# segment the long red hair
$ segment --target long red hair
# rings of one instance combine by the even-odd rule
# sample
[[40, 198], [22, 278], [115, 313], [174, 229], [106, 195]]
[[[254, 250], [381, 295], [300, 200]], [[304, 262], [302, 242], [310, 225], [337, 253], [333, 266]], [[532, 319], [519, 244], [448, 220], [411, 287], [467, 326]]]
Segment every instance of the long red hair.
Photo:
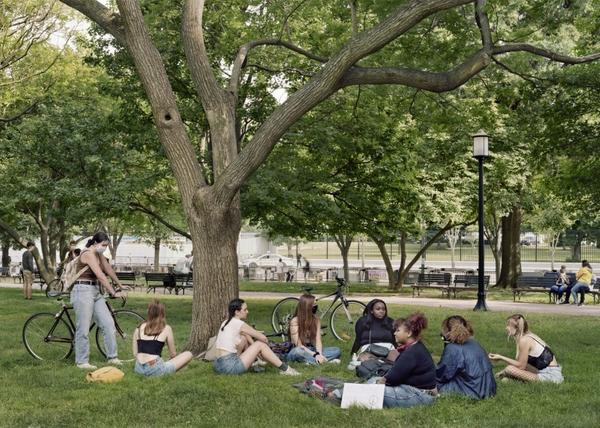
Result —
[[316, 339], [318, 318], [313, 312], [313, 307], [315, 303], [315, 296], [307, 294], [301, 296], [294, 315], [297, 319], [298, 323], [298, 335], [300, 342], [304, 345], [311, 343]]
[[166, 319], [165, 308], [162, 302], [157, 299], [153, 299], [148, 306], [148, 314], [146, 324], [144, 328], [144, 334], [148, 336], [155, 335], [159, 335], [164, 329], [166, 325]]

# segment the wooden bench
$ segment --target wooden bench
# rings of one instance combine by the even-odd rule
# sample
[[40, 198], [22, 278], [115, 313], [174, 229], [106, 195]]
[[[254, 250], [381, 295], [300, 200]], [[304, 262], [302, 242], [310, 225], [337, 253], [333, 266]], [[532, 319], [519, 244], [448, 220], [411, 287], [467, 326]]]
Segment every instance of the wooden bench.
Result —
[[415, 297], [415, 291], [417, 292], [417, 296], [420, 296], [420, 291], [423, 289], [438, 289], [442, 291], [442, 296], [447, 295], [449, 298], [451, 278], [451, 273], [440, 273], [426, 274], [420, 273], [417, 280], [416, 284], [412, 284], [413, 297]]
[[148, 294], [152, 289], [155, 294], [156, 292], [156, 288], [163, 288], [165, 294], [168, 289], [170, 293], [174, 287], [173, 286], [169, 286], [165, 284], [165, 280], [173, 274], [161, 272], [144, 272], [144, 276], [146, 284], [146, 290]]
[[184, 295], [186, 289], [193, 289], [193, 277], [191, 272], [187, 274], [173, 274], [174, 279], [175, 283], [175, 287], [172, 289], [176, 292], [174, 293], [178, 295], [180, 290]]
[[33, 275], [33, 285], [37, 284], [40, 286], [40, 290], [43, 291], [46, 284], [46, 283], [42, 277], [41, 276], [39, 272], [34, 272]]
[[[455, 275], [453, 283], [453, 287], [449, 290], [453, 292], [453, 297], [456, 298], [458, 292], [465, 291], [477, 291], [479, 283], [479, 275]], [[484, 286], [486, 290], [489, 285], [490, 279], [490, 275], [484, 275]]]
[[137, 285], [136, 282], [136, 277], [135, 272], [131, 271], [117, 271], [119, 272], [115, 272], [117, 276], [117, 277], [122, 284], [122, 285], [130, 287], [131, 287], [134, 291]]
[[513, 301], [515, 301], [518, 297], [519, 301], [524, 293], [547, 293], [549, 298], [549, 303], [552, 303], [553, 295], [549, 289], [556, 284], [556, 275], [545, 275], [543, 276], [522, 276], [517, 279], [517, 287], [513, 289]]

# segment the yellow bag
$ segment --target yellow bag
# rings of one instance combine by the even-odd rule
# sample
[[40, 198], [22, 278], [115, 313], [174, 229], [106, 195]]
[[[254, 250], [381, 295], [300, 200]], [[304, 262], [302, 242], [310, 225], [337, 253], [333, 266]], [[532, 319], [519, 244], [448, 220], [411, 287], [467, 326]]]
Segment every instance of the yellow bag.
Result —
[[103, 367], [87, 374], [85, 379], [89, 382], [112, 383], [120, 381], [124, 377], [124, 373], [116, 367], [109, 366]]

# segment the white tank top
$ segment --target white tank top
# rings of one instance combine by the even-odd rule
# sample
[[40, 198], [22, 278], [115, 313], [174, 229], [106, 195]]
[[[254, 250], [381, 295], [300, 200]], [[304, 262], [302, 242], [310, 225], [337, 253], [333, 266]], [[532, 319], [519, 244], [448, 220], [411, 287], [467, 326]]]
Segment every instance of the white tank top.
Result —
[[242, 327], [245, 323], [241, 320], [234, 317], [229, 322], [223, 329], [223, 326], [226, 321], [222, 323], [218, 333], [215, 345], [216, 349], [226, 351], [232, 353], [237, 353], [237, 346], [242, 340], [240, 332]]

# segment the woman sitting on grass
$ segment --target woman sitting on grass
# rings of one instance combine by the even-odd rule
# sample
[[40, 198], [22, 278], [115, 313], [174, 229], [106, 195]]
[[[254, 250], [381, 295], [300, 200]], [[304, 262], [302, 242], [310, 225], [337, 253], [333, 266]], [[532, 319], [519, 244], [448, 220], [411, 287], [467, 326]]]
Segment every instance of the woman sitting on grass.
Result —
[[280, 360], [269, 347], [267, 337], [244, 322], [248, 314], [247, 304], [241, 299], [234, 299], [228, 304], [228, 319], [221, 324], [215, 344], [218, 357], [213, 364], [214, 369], [217, 373], [226, 374], [241, 374], [247, 371], [257, 359], [258, 357], [278, 368], [283, 375], [300, 375], [297, 371]]
[[395, 338], [399, 346], [398, 350], [399, 354], [392, 368], [384, 377], [370, 379], [368, 383], [382, 383], [386, 384], [383, 403], [384, 407], [408, 407], [432, 404], [437, 396], [435, 366], [429, 351], [422, 342], [422, 333], [427, 327], [427, 320], [422, 313], [415, 313], [404, 319], [395, 320]]
[[442, 323], [442, 335], [445, 345], [441, 358], [436, 370], [437, 386], [440, 393], [452, 393], [464, 395], [476, 399], [483, 399], [496, 395], [496, 386], [491, 363], [484, 349], [472, 337], [474, 333], [470, 323], [460, 316], [455, 315], [445, 319]]
[[515, 314], [507, 319], [506, 330], [509, 336], [513, 338], [517, 344], [516, 355], [516, 359], [512, 359], [498, 354], [489, 354], [489, 359], [497, 361], [503, 361], [507, 363], [507, 367], [496, 375], [500, 378], [510, 378], [528, 382], [540, 381], [545, 382], [562, 383], [564, 379], [562, 373], [561, 369], [551, 349], [536, 335], [529, 331], [527, 322], [523, 316], [519, 314]]
[[[192, 353], [186, 350], [177, 356], [172, 328], [166, 322], [165, 307], [159, 300], [153, 299], [148, 306], [147, 321], [143, 323], [134, 331], [133, 338], [133, 353], [136, 359], [135, 366], [135, 372], [142, 375], [149, 376], [159, 376], [176, 372], [188, 364], [192, 358]], [[161, 359], [161, 353], [166, 342], [169, 351], [170, 359], [166, 362]]]
[[290, 339], [294, 346], [287, 355], [287, 361], [304, 362], [310, 364], [320, 364], [328, 362], [335, 363], [340, 363], [339, 359], [341, 352], [339, 348], [335, 347], [329, 347], [323, 348], [321, 337], [321, 326], [319, 317], [316, 314], [315, 297], [311, 295], [302, 295], [297, 306], [294, 316], [290, 322]]
[[396, 347], [396, 342], [394, 335], [393, 319], [388, 316], [387, 307], [384, 301], [380, 299], [373, 299], [367, 305], [361, 318], [356, 322], [355, 329], [356, 334], [354, 343], [350, 353], [362, 353], [367, 349], [370, 344], [374, 344], [387, 347], [391, 350]]

